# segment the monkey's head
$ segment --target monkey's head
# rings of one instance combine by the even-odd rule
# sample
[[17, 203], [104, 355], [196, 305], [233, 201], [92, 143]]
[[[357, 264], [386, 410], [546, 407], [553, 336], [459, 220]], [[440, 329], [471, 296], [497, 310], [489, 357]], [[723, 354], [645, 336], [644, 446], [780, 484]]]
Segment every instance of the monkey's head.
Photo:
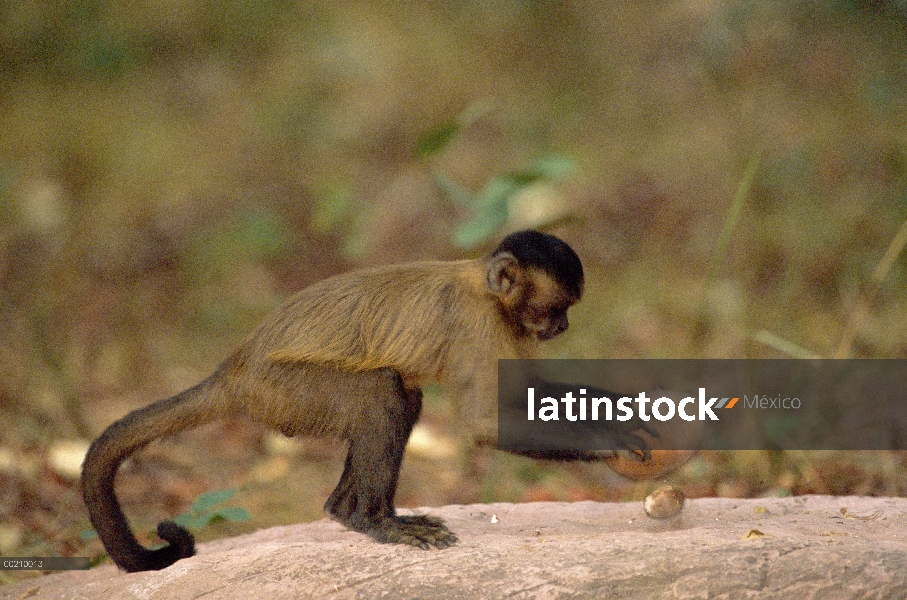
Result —
[[491, 293], [497, 298], [502, 312], [507, 320], [526, 335], [532, 335], [541, 340], [551, 339], [568, 328], [567, 309], [578, 301], [582, 295], [584, 280], [583, 269], [579, 258], [569, 245], [554, 236], [531, 230], [514, 233], [505, 238], [491, 256], [488, 263], [487, 282]]

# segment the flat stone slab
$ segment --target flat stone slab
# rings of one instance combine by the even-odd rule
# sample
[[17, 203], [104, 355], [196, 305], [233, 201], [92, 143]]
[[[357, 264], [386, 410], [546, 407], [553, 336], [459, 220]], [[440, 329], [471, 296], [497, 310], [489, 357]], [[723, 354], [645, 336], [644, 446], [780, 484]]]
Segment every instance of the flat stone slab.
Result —
[[808, 496], [764, 499], [698, 499], [690, 501], [676, 520], [656, 521], [644, 515], [642, 502], [622, 503], [579, 502], [448, 506], [414, 511], [443, 517], [460, 538], [460, 544], [442, 551], [378, 544], [331, 521], [280, 527], [200, 545], [197, 556], [180, 561], [163, 571], [126, 574], [109, 565], [86, 571], [64, 572], [0, 587], [1, 599], [163, 599], [404, 598], [691, 598], [761, 599], [766, 598], [907, 599], [907, 498], [887, 498]]

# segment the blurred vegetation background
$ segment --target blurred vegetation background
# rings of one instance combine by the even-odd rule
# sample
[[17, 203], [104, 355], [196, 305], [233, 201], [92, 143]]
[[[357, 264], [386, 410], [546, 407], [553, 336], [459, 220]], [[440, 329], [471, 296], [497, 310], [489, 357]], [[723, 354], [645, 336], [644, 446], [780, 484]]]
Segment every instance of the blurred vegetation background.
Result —
[[[370, 264], [477, 255], [512, 228], [544, 227], [573, 244], [587, 268], [587, 297], [571, 312], [571, 334], [551, 343], [549, 357], [907, 357], [907, 261], [902, 254], [907, 216], [907, 3], [903, 0], [692, 0], [584, 2], [515, 0], [400, 3], [264, 0], [0, 0], [0, 439], [0, 555], [99, 555], [76, 484], [81, 452], [106, 425], [129, 410], [179, 391], [205, 377], [273, 306], [292, 291], [334, 273]], [[118, 492], [137, 532], [181, 511], [206, 490], [242, 486], [234, 500], [252, 513], [251, 522], [223, 521], [201, 534], [215, 537], [274, 524], [316, 519], [342, 468], [343, 447], [330, 443], [287, 440], [240, 420], [211, 426], [154, 445], [122, 469]], [[599, 465], [553, 465], [459, 447], [441, 393], [431, 390], [425, 417], [408, 452], [397, 503], [402, 507], [499, 500], [641, 499], [652, 484], [626, 482]], [[673, 476], [692, 496], [794, 493], [906, 495], [905, 457], [897, 453], [749, 453], [703, 454]]]

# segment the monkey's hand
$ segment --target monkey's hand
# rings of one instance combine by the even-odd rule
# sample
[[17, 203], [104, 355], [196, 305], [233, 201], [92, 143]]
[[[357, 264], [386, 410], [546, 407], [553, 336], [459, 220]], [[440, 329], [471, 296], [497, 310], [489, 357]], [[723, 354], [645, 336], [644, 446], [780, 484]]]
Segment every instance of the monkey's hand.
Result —
[[627, 450], [629, 454], [630, 458], [639, 462], [644, 462], [652, 458], [652, 451], [647, 440], [633, 432], [641, 430], [654, 438], [659, 436], [658, 430], [638, 418], [636, 418], [626, 423], [620, 423], [615, 441], [618, 450]]
[[[654, 438], [660, 437], [659, 432], [641, 420], [632, 420], [627, 422], [609, 422], [593, 425], [581, 434], [585, 439], [594, 441], [594, 445], [599, 450], [568, 449], [560, 448], [565, 438], [563, 431], [554, 437], [551, 446], [546, 448], [510, 450], [518, 454], [536, 459], [566, 461], [610, 461], [615, 458], [621, 456], [638, 463], [644, 463], [652, 458], [651, 448], [644, 435]], [[535, 439], [536, 444], [541, 440]]]
[[[612, 453], [622, 452], [634, 461], [643, 462], [652, 459], [652, 451], [646, 439], [646, 434], [651, 438], [660, 437], [658, 430], [636, 415], [628, 421], [606, 421], [597, 423], [584, 430], [582, 435], [596, 441], [596, 446]], [[580, 387], [586, 388], [586, 396], [617, 398], [627, 395], [608, 391], [594, 386], [560, 383], [538, 379], [533, 383], [540, 391], [540, 395], [550, 396], [558, 398]], [[575, 432], [575, 424], [571, 423], [569, 428]], [[601, 457], [602, 453], [592, 453], [596, 457]], [[597, 460], [591, 456], [588, 460]]]
[[624, 423], [617, 421], [608, 423], [608, 428], [613, 437], [613, 447], [619, 452], [638, 462], [644, 462], [651, 459], [651, 449], [648, 442], [639, 434], [647, 434], [654, 438], [660, 437], [658, 431], [637, 417]]

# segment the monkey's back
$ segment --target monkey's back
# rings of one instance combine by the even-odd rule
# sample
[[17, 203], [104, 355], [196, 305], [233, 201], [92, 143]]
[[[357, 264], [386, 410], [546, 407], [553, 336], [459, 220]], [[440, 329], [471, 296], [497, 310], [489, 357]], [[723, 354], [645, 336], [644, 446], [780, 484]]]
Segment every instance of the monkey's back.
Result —
[[251, 334], [243, 345], [250, 350], [249, 355], [265, 357], [273, 362], [296, 362], [334, 366], [347, 371], [360, 371], [391, 367], [409, 378], [422, 382], [440, 378], [452, 346], [467, 339], [473, 331], [494, 331], [497, 325], [488, 318], [490, 297], [483, 290], [483, 264], [479, 261], [452, 262], [428, 262], [385, 266], [338, 275], [315, 283], [292, 296]]

